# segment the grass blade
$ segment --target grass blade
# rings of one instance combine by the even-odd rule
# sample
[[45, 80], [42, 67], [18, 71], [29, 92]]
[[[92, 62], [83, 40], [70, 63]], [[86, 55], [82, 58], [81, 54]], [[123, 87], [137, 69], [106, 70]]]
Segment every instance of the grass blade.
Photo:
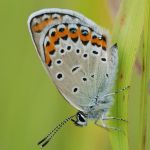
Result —
[[[132, 78], [133, 68], [136, 57], [137, 52], [139, 48], [140, 48], [143, 31], [144, 22], [145, 6], [145, 1], [135, 0], [129, 1], [131, 0], [123, 0], [121, 6], [119, 16], [114, 27], [113, 40], [118, 43], [119, 49], [119, 60], [117, 84], [117, 89], [120, 89], [128, 85], [132, 88], [132, 84], [131, 80]], [[110, 136], [112, 144], [112, 149], [117, 150], [129, 150], [130, 144], [129, 146], [128, 139], [128, 128], [126, 124], [122, 123], [123, 124], [116, 122], [110, 124], [124, 130], [125, 134], [123, 134], [120, 132], [114, 132], [110, 134]], [[118, 117], [127, 119], [128, 117], [128, 103], [132, 98], [128, 96], [128, 91], [126, 91], [116, 96], [116, 101], [112, 111], [113, 116], [117, 116]], [[134, 91], [134, 94], [136, 94], [136, 91]], [[129, 93], [130, 91], [132, 89], [129, 89]], [[129, 119], [129, 123], [130, 125], [130, 121]]]

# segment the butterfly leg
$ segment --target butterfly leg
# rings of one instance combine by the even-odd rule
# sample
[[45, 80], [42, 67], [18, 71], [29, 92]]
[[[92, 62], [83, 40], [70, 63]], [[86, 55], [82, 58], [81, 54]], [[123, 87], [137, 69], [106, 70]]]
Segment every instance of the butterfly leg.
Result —
[[[123, 131], [121, 129], [114, 127], [107, 126], [102, 119], [103, 118], [99, 119], [98, 118], [95, 122], [95, 125], [99, 126], [107, 130], [119, 131]], [[99, 120], [101, 121], [101, 124], [98, 123]]]
[[[107, 118], [106, 113], [104, 113], [102, 114], [96, 119], [95, 123], [96, 125], [106, 129], [108, 130], [119, 131], [123, 132], [125, 135], [124, 131], [119, 128], [115, 127], [113, 127], [106, 125], [104, 121], [106, 120], [110, 120], [114, 119], [114, 120], [127, 121], [121, 118], [112, 117], [108, 117]], [[98, 122], [100, 119], [101, 123]]]
[[125, 122], [129, 122], [126, 120], [121, 118], [113, 117], [107, 117], [105, 116], [101, 119], [104, 120], [117, 120]]

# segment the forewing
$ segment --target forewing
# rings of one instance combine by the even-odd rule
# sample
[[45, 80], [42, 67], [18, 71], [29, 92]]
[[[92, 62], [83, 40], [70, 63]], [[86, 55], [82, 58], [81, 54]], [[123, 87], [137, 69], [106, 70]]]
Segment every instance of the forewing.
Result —
[[42, 60], [44, 66], [48, 72], [57, 87], [61, 93], [66, 99], [69, 102], [76, 108], [82, 111], [87, 107], [93, 106], [95, 102], [95, 98], [100, 92], [104, 93], [107, 81], [108, 81], [107, 76], [109, 72], [110, 68], [108, 63], [109, 59], [108, 47], [110, 44], [108, 34], [94, 23], [80, 14], [76, 12], [70, 10], [56, 9], [45, 9], [32, 14], [29, 18], [28, 24], [31, 35], [36, 48], [39, 55]]

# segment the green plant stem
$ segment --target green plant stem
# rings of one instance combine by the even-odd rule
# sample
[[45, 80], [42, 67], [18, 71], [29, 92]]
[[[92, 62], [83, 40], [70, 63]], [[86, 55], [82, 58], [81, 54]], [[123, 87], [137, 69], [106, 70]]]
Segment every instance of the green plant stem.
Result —
[[[140, 91], [136, 91], [136, 86], [134, 90], [133, 88], [132, 90], [132, 79], [133, 70], [138, 50], [141, 48], [141, 44], [143, 44], [143, 33], [145, 17], [145, 7], [146, 1], [136, 0], [123, 0], [121, 6], [121, 7], [118, 18], [114, 27], [113, 40], [118, 43], [119, 51], [119, 61], [118, 72], [117, 85], [117, 89], [120, 89], [130, 84], [131, 88], [129, 90], [117, 95], [115, 99], [116, 99], [112, 112], [113, 116], [115, 116], [127, 119], [130, 114], [128, 114], [128, 101], [132, 101], [132, 97], [128, 96], [128, 94], [131, 90], [134, 91], [135, 97], [135, 99], [138, 94], [135, 92], [142, 92]], [[130, 142], [128, 142], [128, 127], [125, 123], [121, 123], [116, 122], [110, 124], [119, 128], [124, 129], [122, 130], [126, 133], [124, 134], [121, 132], [111, 132], [110, 135], [112, 145], [112, 149], [117, 150], [129, 150], [130, 146]], [[132, 107], [132, 111], [134, 111], [134, 104]], [[140, 87], [145, 87], [145, 83]], [[132, 121], [133, 120], [129, 120], [129, 128], [130, 126], [130, 121]], [[135, 129], [134, 127], [133, 130]]]

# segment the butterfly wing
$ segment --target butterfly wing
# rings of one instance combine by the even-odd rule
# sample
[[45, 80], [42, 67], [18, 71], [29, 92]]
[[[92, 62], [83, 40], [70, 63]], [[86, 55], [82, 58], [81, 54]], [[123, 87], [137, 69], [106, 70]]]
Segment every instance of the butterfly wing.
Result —
[[29, 30], [39, 56], [42, 61], [44, 66], [58, 89], [65, 98], [70, 103], [77, 109], [83, 111], [87, 108], [85, 107], [93, 106], [95, 102], [95, 96], [101, 96], [108, 91], [106, 87], [110, 84], [110, 79], [109, 81], [108, 74], [111, 76], [115, 73], [112, 70], [114, 62], [112, 59], [112, 49], [109, 47], [110, 43], [108, 33], [93, 22], [79, 13], [70, 10], [60, 9], [45, 9], [34, 13], [29, 17], [28, 24]]

